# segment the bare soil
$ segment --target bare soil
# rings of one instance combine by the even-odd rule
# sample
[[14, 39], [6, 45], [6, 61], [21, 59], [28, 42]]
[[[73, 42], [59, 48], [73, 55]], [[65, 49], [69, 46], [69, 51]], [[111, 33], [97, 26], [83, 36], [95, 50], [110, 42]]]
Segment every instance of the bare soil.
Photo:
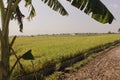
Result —
[[102, 54], [98, 56], [83, 67], [76, 71], [71, 73], [66, 73], [62, 75], [61, 76], [62, 80], [120, 80], [120, 46], [118, 46], [112, 49], [107, 52], [103, 53]]

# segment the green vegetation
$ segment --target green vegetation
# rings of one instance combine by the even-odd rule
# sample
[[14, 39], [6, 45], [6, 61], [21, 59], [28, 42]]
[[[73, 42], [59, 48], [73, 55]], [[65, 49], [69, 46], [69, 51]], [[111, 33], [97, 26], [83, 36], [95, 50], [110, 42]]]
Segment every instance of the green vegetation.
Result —
[[[13, 46], [12, 46], [14, 42], [14, 37], [13, 39], [10, 44], [9, 41], [9, 24], [11, 20], [17, 20], [19, 27], [20, 32], [24, 31], [23, 30], [23, 18], [26, 16], [22, 13], [20, 5], [18, 4], [23, 0], [0, 0], [0, 13], [1, 21], [0, 36], [1, 48], [0, 65], [0, 80], [10, 80], [11, 76], [11, 74], [13, 71], [16, 65], [16, 63], [18, 63], [20, 64], [19, 60], [22, 58], [25, 59], [33, 59], [34, 57], [32, 55], [31, 50], [30, 50], [22, 56], [19, 59], [18, 57], [14, 52]], [[91, 13], [91, 17], [97, 21], [106, 24], [104, 23], [108, 23], [111, 24], [114, 19], [114, 16], [112, 14], [100, 0], [94, 0], [96, 1], [90, 0], [81, 0], [83, 1], [75, 0], [66, 0], [68, 1], [74, 6], [88, 15]], [[49, 6], [49, 7], [55, 11], [59, 12], [60, 14], [64, 16], [64, 15], [68, 15], [68, 13], [61, 3], [57, 0], [42, 0], [42, 2], [43, 2]], [[23, 6], [24, 4], [25, 8], [28, 8], [30, 12], [28, 18], [30, 21], [36, 14], [35, 8], [34, 8], [32, 0], [25, 0]], [[10, 54], [12, 50], [17, 59], [15, 63], [14, 63], [12, 68], [10, 70]]]
[[[120, 39], [120, 34], [106, 34], [102, 35], [103, 34], [99, 35], [71, 35], [53, 36], [45, 36], [27, 37], [18, 37], [15, 42], [16, 44], [13, 46], [18, 56], [19, 55], [23, 55], [21, 54], [27, 51], [25, 50], [32, 49], [32, 52], [35, 57], [35, 60], [33, 61], [35, 69], [35, 71], [37, 71], [41, 69], [46, 67], [55, 65], [61, 63], [61, 62], [74, 57], [79, 54], [85, 54], [83, 53], [93, 48], [102, 45], [106, 44], [107, 43], [115, 41]], [[33, 69], [31, 61], [20, 60], [22, 61], [23, 66], [28, 73], [34, 71], [34, 67]], [[14, 71], [13, 76], [20, 74], [20, 71], [18, 65]], [[13, 63], [16, 59], [13, 54], [13, 56], [11, 56], [11, 65], [13, 65]]]
[[45, 78], [44, 80], [59, 80], [59, 73], [58, 72], [54, 72], [53, 74]]

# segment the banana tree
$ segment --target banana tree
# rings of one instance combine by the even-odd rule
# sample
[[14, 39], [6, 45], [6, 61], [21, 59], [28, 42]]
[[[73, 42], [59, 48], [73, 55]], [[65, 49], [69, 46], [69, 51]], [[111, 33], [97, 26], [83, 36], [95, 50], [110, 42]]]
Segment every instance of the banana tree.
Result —
[[[0, 11], [1, 23], [0, 34], [1, 48], [0, 65], [0, 74], [1, 80], [10, 80], [10, 77], [13, 70], [11, 70], [10, 65], [10, 55], [11, 57], [10, 53], [12, 49], [13, 51], [11, 44], [12, 46], [12, 41], [10, 44], [9, 39], [9, 25], [10, 21], [15, 19], [16, 20], [18, 21], [19, 29], [21, 33], [23, 29], [23, 21], [22, 21], [25, 16], [24, 15], [20, 9], [21, 7], [19, 5], [20, 2], [23, 1], [26, 3], [22, 5], [25, 5], [25, 8], [29, 7], [30, 9], [29, 15], [28, 18], [30, 21], [36, 14], [35, 9], [32, 3], [32, 0], [0, 0]], [[67, 1], [73, 6], [77, 8], [82, 11], [88, 15], [90, 14], [91, 17], [97, 21], [103, 23], [103, 24], [107, 23], [111, 24], [114, 19], [114, 17], [111, 13], [106, 7], [100, 0], [65, 0]], [[61, 3], [60, 4], [59, 0], [40, 0], [43, 2], [48, 5], [51, 9], [58, 12], [62, 15], [64, 16], [69, 14], [68, 13]]]

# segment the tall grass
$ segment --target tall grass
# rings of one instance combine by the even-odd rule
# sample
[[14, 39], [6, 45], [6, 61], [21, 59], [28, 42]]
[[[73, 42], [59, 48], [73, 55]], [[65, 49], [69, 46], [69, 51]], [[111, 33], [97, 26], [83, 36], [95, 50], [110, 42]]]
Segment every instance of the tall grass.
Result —
[[[32, 49], [32, 52], [35, 57], [34, 64], [36, 71], [37, 71], [42, 68], [48, 66], [50, 66], [65, 60], [69, 58], [76, 56], [74, 55], [82, 54], [90, 49], [98, 46], [103, 45], [107, 43], [115, 41], [120, 39], [120, 34], [106, 34], [102, 35], [83, 35], [78, 35], [74, 36], [70, 35], [62, 36], [44, 36], [28, 37], [18, 37], [15, 42], [14, 46], [13, 46], [17, 54], [17, 55], [21, 55], [27, 51], [27, 50]], [[32, 64], [28, 61], [21, 60], [22, 63], [24, 67], [27, 72], [31, 72], [33, 71]], [[12, 56], [11, 59], [11, 64], [12, 66], [15, 61], [16, 60], [14, 56]], [[16, 68], [13, 74], [15, 76], [16, 72], [18, 76], [19, 72], [20, 73], [18, 69], [19, 68]]]

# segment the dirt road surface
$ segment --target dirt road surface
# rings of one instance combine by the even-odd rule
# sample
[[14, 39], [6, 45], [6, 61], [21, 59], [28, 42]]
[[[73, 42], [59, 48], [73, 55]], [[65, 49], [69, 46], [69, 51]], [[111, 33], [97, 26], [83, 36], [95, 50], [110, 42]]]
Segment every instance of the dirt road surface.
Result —
[[64, 80], [120, 80], [120, 46], [119, 46], [117, 47], [116, 47], [112, 49], [105, 53], [102, 53], [102, 54], [98, 56], [86, 65], [80, 69], [75, 72], [71, 73], [65, 73], [63, 78], [61, 79]]

